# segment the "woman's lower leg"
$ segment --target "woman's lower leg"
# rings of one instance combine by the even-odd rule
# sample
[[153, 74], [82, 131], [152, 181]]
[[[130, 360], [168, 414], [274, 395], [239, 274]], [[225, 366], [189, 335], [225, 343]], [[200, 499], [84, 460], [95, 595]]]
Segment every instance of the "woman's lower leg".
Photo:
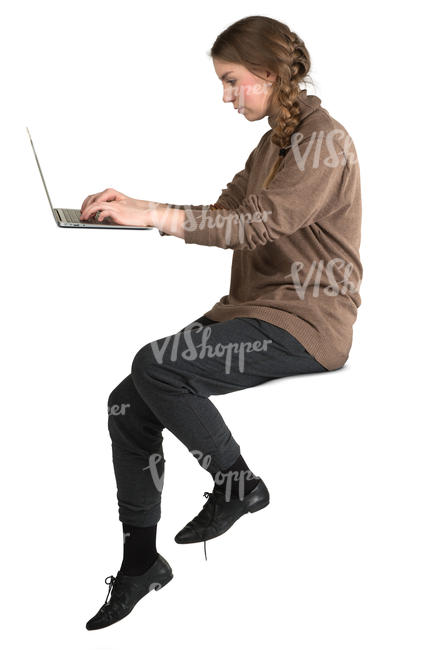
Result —
[[209, 471], [214, 480], [214, 491], [225, 492], [229, 497], [234, 498], [240, 497], [242, 500], [244, 495], [252, 491], [256, 486], [260, 480], [250, 469], [241, 454], [231, 466], [217, 472]]
[[141, 575], [154, 564], [158, 556], [156, 545], [156, 539], [157, 525], [142, 527], [138, 527], [123, 523], [123, 559], [120, 569], [123, 574], [128, 575]]

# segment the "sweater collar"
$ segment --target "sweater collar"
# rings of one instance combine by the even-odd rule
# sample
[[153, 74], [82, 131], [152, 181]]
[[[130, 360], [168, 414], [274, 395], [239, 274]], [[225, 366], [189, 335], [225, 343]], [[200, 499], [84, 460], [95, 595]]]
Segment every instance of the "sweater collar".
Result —
[[[307, 95], [306, 89], [302, 89], [298, 97], [298, 101], [300, 109], [300, 123], [311, 113], [315, 111], [321, 104], [321, 99], [314, 95]], [[278, 111], [273, 113], [268, 116], [268, 123], [273, 130], [277, 122]]]

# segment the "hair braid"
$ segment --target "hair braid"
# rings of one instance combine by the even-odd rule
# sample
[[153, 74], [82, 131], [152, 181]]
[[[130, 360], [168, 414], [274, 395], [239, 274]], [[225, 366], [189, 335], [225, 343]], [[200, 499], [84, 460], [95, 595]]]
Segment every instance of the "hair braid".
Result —
[[263, 185], [264, 189], [268, 187], [281, 165], [282, 158], [279, 154], [279, 149], [289, 147], [292, 135], [296, 130], [300, 120], [300, 110], [298, 100], [300, 92], [299, 83], [305, 76], [310, 66], [306, 49], [302, 40], [292, 31], [287, 36], [286, 56], [288, 61], [284, 76], [279, 74], [275, 83], [275, 102], [278, 106], [277, 117], [271, 140], [278, 148], [277, 157]]

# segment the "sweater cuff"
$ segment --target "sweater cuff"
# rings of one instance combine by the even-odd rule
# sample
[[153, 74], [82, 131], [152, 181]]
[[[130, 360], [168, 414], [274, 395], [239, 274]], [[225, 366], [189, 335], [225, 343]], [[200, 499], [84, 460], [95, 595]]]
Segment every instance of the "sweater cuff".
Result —
[[[186, 210], [186, 218], [188, 209], [193, 217], [196, 212], [196, 222], [202, 223], [202, 217], [205, 213], [206, 209], [209, 215], [209, 211], [215, 210], [221, 207], [217, 203], [213, 204], [194, 206], [196, 205], [178, 204], [166, 204], [166, 206], [173, 209]], [[187, 229], [184, 226], [184, 238], [186, 243], [196, 243], [206, 245], [213, 245], [203, 240], [199, 240], [198, 236], [190, 237], [192, 230], [186, 238]], [[188, 221], [188, 227], [192, 229], [195, 227], [195, 233], [198, 229], [198, 225], [193, 223], [194, 222], [194, 218]], [[159, 235], [164, 236], [169, 235], [169, 233], [159, 230]]]

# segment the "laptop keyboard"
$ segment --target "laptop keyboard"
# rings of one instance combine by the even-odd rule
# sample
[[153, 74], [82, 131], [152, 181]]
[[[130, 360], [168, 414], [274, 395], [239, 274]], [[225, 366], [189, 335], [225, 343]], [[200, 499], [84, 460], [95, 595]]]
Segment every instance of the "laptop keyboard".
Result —
[[[81, 211], [73, 209], [65, 209], [57, 208], [57, 210], [62, 219], [68, 223], [80, 223], [80, 219]], [[92, 216], [87, 220], [82, 223], [98, 223], [98, 216], [101, 212], [97, 212], [96, 214]]]

